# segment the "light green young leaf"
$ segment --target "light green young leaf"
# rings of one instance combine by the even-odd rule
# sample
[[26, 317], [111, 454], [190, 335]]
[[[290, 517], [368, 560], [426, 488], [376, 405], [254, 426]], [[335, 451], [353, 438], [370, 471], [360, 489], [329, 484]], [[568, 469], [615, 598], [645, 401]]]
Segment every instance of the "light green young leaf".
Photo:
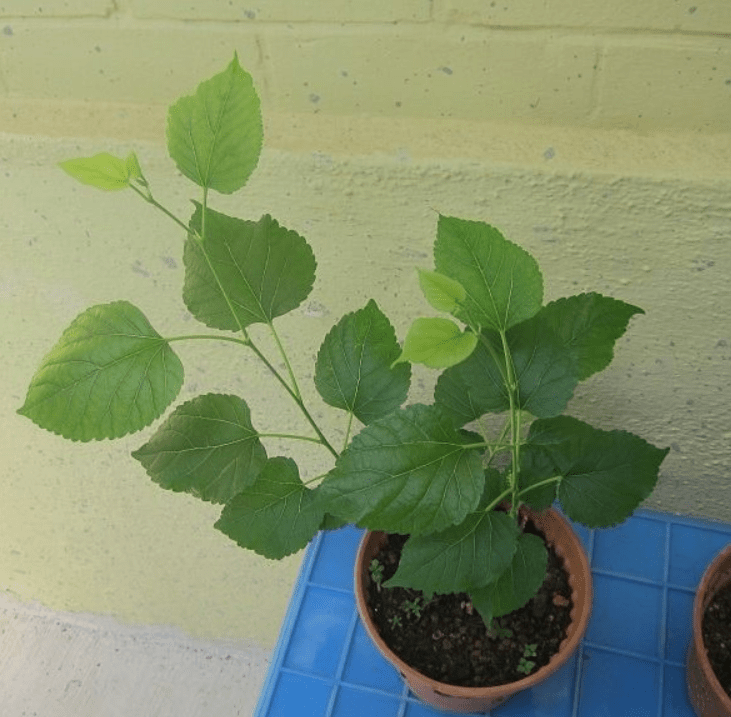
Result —
[[470, 515], [461, 523], [443, 531], [426, 535], [410, 537], [404, 546], [397, 571], [387, 583], [387, 587], [405, 587], [422, 590], [428, 593], [453, 593], [473, 590], [495, 580], [510, 566], [520, 533], [516, 521], [504, 512], [478, 510]]
[[266, 452], [252, 424], [248, 405], [237, 396], [222, 394], [210, 394], [200, 396], [177, 407], [148, 442], [132, 454], [144, 467], [150, 477], [163, 488], [190, 493], [206, 501], [224, 503], [245, 488], [253, 483], [267, 459]]
[[130, 152], [125, 162], [127, 172], [130, 179], [137, 180], [143, 179], [143, 176], [139, 161], [135, 152]]
[[544, 307], [536, 318], [554, 330], [566, 347], [573, 351], [577, 359], [579, 372], [579, 380], [583, 380], [607, 367], [613, 358], [613, 348], [616, 340], [623, 335], [632, 316], [645, 313], [641, 308], [595, 293], [587, 293], [557, 300]]
[[454, 314], [468, 325], [502, 331], [533, 316], [542, 306], [543, 284], [542, 276], [536, 261], [524, 249], [505, 239], [497, 229], [483, 222], [470, 221], [451, 217], [440, 216], [434, 252], [436, 270], [460, 283], [466, 292], [464, 308]]
[[558, 490], [558, 498], [564, 511], [570, 518], [591, 528], [612, 526], [624, 521], [652, 491], [658, 479], [659, 467], [669, 450], [655, 447], [634, 434], [622, 431], [602, 431], [569, 416], [559, 416], [554, 418], [540, 419], [531, 424], [529, 443], [541, 447], [551, 458], [561, 478]]
[[121, 190], [129, 187], [130, 174], [127, 163], [123, 160], [108, 153], [100, 153], [91, 157], [85, 158], [77, 158], [64, 161], [59, 164], [62, 169], [80, 182], [103, 190], [112, 191]]
[[395, 332], [388, 319], [371, 299], [364, 308], [343, 317], [328, 333], [318, 353], [315, 371], [315, 383], [318, 391], [328, 405], [352, 412], [364, 425], [383, 417], [403, 404], [409, 390], [411, 369], [408, 364], [391, 367], [400, 352]]
[[302, 483], [296, 464], [290, 458], [276, 457], [267, 461], [259, 475], [251, 486], [242, 491], [228, 502], [214, 527], [235, 541], [242, 547], [250, 549], [267, 558], [280, 559], [305, 547], [317, 532], [324, 518], [323, 508], [316, 500], [315, 493]]
[[481, 588], [469, 591], [471, 601], [487, 625], [495, 617], [500, 617], [524, 606], [536, 593], [545, 579], [548, 556], [544, 541], [536, 535], [521, 533], [518, 539], [517, 546], [510, 564], [495, 581]]
[[194, 95], [182, 97], [168, 109], [167, 140], [169, 154], [184, 175], [200, 186], [228, 194], [244, 186], [257, 164], [262, 146], [263, 133], [259, 99], [250, 76], [240, 65], [236, 54], [227, 69], [199, 85]]
[[446, 318], [417, 318], [412, 324], [404, 341], [403, 350], [397, 362], [406, 361], [423, 364], [431, 368], [445, 368], [462, 362], [473, 352], [477, 343], [477, 337], [470, 331], [462, 331], [458, 325]]
[[364, 428], [337, 460], [335, 468], [317, 488], [327, 512], [365, 527], [414, 535], [441, 530], [460, 522], [476, 508], [484, 489], [485, 479], [480, 452], [469, 447], [470, 437], [461, 435], [453, 426], [451, 420], [436, 407], [415, 404], [396, 411]]
[[460, 283], [438, 272], [419, 269], [419, 283], [425, 297], [431, 306], [437, 310], [452, 313], [457, 311], [466, 298], [466, 292]]
[[73, 440], [88, 441], [94, 439], [117, 438], [145, 427], [161, 415], [179, 393], [183, 379], [183, 366], [166, 341], [154, 330], [140, 310], [128, 302], [119, 301], [89, 308], [74, 320], [42, 363], [31, 381], [24, 405], [18, 410], [43, 428]]
[[[267, 214], [257, 222], [243, 220], [206, 209], [205, 239], [201, 243], [193, 233], [189, 234], [184, 251], [185, 277], [183, 296], [187, 307], [198, 320], [210, 327], [235, 331], [254, 323], [267, 323], [297, 307], [309, 294], [314, 283], [316, 263], [312, 250], [302, 236], [281, 226]], [[197, 235], [202, 232], [202, 207], [198, 204], [189, 225]]]

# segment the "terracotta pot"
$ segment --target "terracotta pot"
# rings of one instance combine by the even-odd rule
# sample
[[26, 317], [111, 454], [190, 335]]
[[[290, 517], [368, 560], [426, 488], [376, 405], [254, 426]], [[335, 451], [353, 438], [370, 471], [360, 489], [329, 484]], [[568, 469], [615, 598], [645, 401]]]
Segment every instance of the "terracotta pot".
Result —
[[571, 613], [572, 620], [567, 629], [567, 636], [549, 663], [523, 679], [504, 685], [488, 687], [465, 687], [446, 684], [427, 677], [408, 665], [392, 652], [378, 633], [365, 600], [367, 586], [371, 580], [368, 565], [385, 543], [387, 534], [379, 532], [366, 533], [361, 542], [355, 564], [355, 592], [358, 611], [367, 632], [381, 654], [399, 670], [413, 692], [426, 703], [439, 709], [455, 712], [483, 713], [501, 704], [514, 694], [537, 685], [555, 672], [566, 663], [578, 646], [587, 628], [592, 603], [592, 584], [589, 563], [581, 542], [565, 518], [553, 509], [538, 513], [527, 511], [529, 516], [564, 562], [572, 592], [573, 607]]
[[688, 653], [686, 676], [690, 701], [698, 717], [731, 717], [731, 699], [724, 690], [716, 677], [708, 657], [702, 634], [702, 622], [705, 611], [717, 592], [731, 582], [731, 544], [719, 553], [706, 570], [696, 592], [693, 609], [692, 622], [692, 637]]

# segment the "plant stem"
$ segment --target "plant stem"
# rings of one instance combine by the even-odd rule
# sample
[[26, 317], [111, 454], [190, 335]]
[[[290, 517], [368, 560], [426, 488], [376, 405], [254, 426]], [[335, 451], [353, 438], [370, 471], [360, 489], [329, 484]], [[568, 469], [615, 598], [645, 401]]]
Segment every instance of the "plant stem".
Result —
[[556, 483], [561, 481], [563, 477], [559, 475], [546, 479], [534, 484], [527, 487], [520, 491], [521, 496], [537, 488], [547, 485], [551, 483]]
[[147, 194], [134, 184], [129, 184], [130, 188], [132, 189], [148, 203], [155, 207], [171, 219], [188, 233], [192, 232], [192, 229], [160, 203], [153, 197], [147, 185], [145, 185], [147, 189]]
[[512, 459], [509, 474], [509, 480], [512, 496], [510, 510], [511, 516], [516, 517], [518, 508], [517, 501], [517, 480], [520, 463], [520, 446], [521, 442], [520, 431], [521, 415], [517, 405], [518, 393], [518, 388], [511, 356], [505, 331], [500, 332], [506, 370], [505, 381], [509, 399], [510, 423], [510, 446]]
[[315, 443], [319, 445], [323, 445], [321, 439], [314, 437], [295, 434], [269, 433], [260, 433], [257, 435], [261, 438], [275, 438], [304, 441]]
[[290, 362], [283, 345], [275, 328], [271, 320], [268, 325], [273, 336], [281, 356], [284, 361], [294, 393], [301, 399], [301, 393], [293, 370]]

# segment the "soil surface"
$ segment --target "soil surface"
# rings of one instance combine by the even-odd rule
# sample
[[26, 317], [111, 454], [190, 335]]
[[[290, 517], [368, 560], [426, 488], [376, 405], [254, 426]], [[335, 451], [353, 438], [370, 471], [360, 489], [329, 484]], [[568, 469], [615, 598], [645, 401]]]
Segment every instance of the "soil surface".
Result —
[[703, 638], [708, 654], [709, 660], [719, 682], [727, 694], [731, 697], [731, 585], [728, 585], [717, 592], [705, 611], [702, 626]]
[[[565, 637], [572, 607], [571, 592], [562, 562], [551, 546], [547, 546], [549, 555], [546, 579], [536, 595], [523, 608], [494, 620], [491, 634], [466, 594], [435, 595], [427, 603], [419, 590], [379, 587], [370, 580], [367, 601], [379, 632], [386, 643], [404, 661], [426, 676], [451, 685], [483, 687], [505, 684], [522, 679], [548, 663]], [[395, 573], [403, 545], [409, 536], [389, 535], [388, 541], [377, 557], [382, 566], [384, 582]], [[524, 530], [543, 536], [530, 521]]]

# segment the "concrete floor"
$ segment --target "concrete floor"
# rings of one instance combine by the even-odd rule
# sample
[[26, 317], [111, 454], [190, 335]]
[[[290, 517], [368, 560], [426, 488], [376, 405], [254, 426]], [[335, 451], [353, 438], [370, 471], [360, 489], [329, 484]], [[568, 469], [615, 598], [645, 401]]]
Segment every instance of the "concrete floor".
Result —
[[94, 615], [57, 612], [39, 606], [22, 603], [6, 593], [0, 593], [0, 712], [5, 717], [246, 717], [252, 715], [266, 674], [270, 653], [262, 649], [243, 646], [234, 642], [206, 642], [189, 638], [180, 631], [164, 628], [126, 626], [110, 618]]

